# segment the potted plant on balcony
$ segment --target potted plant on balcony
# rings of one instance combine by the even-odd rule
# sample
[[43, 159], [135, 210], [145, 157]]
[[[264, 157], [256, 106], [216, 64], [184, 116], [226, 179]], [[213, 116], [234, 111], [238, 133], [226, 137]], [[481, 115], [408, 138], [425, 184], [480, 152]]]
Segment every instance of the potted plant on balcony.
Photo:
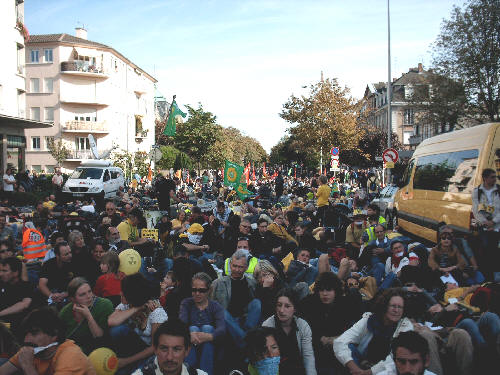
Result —
[[20, 18], [16, 22], [16, 27], [21, 33], [22, 34], [25, 41], [26, 42], [28, 42], [30, 38], [30, 36], [27, 28]]

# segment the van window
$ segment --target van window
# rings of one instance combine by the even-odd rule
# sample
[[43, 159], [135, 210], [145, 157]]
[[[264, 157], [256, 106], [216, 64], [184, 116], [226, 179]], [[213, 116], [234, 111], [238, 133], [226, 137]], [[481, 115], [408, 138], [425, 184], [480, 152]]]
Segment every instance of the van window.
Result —
[[403, 185], [401, 186], [406, 186], [409, 184], [412, 172], [415, 162], [415, 161], [413, 158], [409, 163], [403, 175], [403, 177], [402, 181]]
[[413, 184], [414, 189], [431, 190], [435, 191], [459, 193], [471, 193], [473, 189], [473, 178], [475, 174], [477, 166], [479, 152], [476, 148], [475, 150], [466, 150], [462, 151], [438, 154], [419, 157], [416, 168]]
[[103, 176], [103, 181], [105, 182], [110, 180], [110, 175], [108, 170], [105, 170], [104, 177]]
[[76, 169], [70, 177], [72, 179], [100, 179], [102, 174], [102, 169], [98, 168], [76, 168]]
[[112, 179], [116, 179], [119, 178], [119, 172], [117, 171], [111, 171], [111, 177]]

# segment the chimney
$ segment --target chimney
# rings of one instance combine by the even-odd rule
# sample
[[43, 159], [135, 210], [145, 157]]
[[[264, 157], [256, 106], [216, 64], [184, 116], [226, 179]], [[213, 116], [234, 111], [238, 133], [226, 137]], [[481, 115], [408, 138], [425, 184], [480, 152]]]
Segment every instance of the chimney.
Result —
[[418, 72], [421, 73], [423, 72], [423, 67], [422, 63], [418, 63]]
[[85, 28], [81, 27], [77, 27], [76, 29], [75, 27], [75, 36], [79, 38], [87, 40], [87, 30]]

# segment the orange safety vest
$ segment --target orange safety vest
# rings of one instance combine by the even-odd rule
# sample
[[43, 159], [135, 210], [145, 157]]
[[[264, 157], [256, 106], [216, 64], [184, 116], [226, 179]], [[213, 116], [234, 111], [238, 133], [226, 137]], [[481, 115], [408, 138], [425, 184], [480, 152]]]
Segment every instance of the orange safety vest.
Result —
[[24, 257], [27, 261], [39, 258], [44, 258], [47, 252], [47, 249], [45, 244], [45, 240], [42, 234], [38, 231], [34, 229], [26, 229], [23, 235], [22, 248]]

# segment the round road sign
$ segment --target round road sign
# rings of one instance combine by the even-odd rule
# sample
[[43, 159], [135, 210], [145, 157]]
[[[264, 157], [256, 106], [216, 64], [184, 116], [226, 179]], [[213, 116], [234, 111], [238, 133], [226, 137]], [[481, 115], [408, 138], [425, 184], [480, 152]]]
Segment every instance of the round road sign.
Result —
[[382, 155], [383, 161], [387, 163], [389, 162], [393, 162], [394, 163], [398, 161], [399, 156], [398, 151], [392, 148], [389, 148], [385, 150]]
[[337, 147], [332, 147], [331, 152], [330, 150], [331, 155], [335, 156], [339, 155], [339, 148]]

